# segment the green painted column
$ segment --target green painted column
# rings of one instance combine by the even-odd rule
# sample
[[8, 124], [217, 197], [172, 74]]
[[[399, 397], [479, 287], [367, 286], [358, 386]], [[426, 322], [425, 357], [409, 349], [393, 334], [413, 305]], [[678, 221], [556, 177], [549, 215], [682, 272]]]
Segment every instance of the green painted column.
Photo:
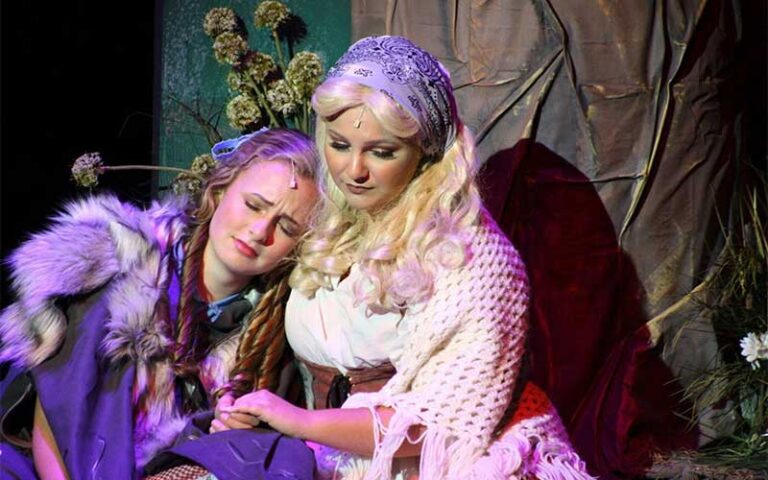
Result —
[[[211, 120], [224, 138], [235, 136], [239, 133], [228, 124], [224, 110], [226, 104], [233, 95], [228, 89], [225, 78], [231, 66], [219, 64], [214, 57], [212, 47], [213, 40], [203, 32], [203, 18], [212, 7], [230, 7], [242, 18], [248, 31], [250, 48], [274, 55], [274, 46], [269, 30], [253, 25], [253, 12], [260, 1], [250, 0], [227, 0], [215, 3], [198, 0], [164, 0], [162, 10], [162, 26], [160, 56], [159, 104], [157, 142], [157, 163], [163, 166], [188, 167], [192, 159], [210, 149], [205, 133], [193, 118], [193, 114]], [[295, 51], [307, 50], [317, 53], [323, 61], [325, 71], [349, 47], [351, 36], [351, 17], [349, 0], [283, 0], [293, 13], [306, 23], [307, 32], [305, 37], [295, 45]], [[175, 175], [162, 173], [158, 181], [160, 188], [170, 183]]]

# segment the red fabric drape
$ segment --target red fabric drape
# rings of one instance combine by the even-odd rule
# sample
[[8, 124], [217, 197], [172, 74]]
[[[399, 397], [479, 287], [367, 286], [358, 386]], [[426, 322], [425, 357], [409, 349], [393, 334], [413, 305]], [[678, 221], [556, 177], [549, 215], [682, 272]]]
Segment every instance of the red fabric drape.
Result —
[[650, 465], [652, 452], [695, 446], [695, 430], [689, 430], [686, 422], [674, 414], [682, 408], [677, 402], [680, 386], [651, 344], [643, 310], [644, 294], [631, 260], [618, 245], [613, 225], [591, 182], [573, 166], [544, 146], [529, 140], [521, 140], [516, 146], [493, 155], [486, 164], [480, 178], [488, 207], [520, 251], [528, 270], [532, 288], [530, 348], [532, 380], [547, 391], [567, 425], [579, 452], [589, 463], [593, 471], [604, 477], [631, 477], [641, 475]]

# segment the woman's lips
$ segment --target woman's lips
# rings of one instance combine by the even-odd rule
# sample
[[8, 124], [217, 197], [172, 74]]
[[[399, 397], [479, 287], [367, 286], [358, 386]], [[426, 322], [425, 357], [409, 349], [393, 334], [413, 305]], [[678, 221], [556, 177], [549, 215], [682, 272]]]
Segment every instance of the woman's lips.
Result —
[[250, 258], [257, 258], [257, 252], [246, 243], [236, 238], [234, 238], [235, 245], [238, 251], [244, 255]]
[[373, 187], [366, 187], [350, 184], [346, 184], [347, 190], [351, 193], [358, 195], [363, 194], [371, 190], [372, 190]]

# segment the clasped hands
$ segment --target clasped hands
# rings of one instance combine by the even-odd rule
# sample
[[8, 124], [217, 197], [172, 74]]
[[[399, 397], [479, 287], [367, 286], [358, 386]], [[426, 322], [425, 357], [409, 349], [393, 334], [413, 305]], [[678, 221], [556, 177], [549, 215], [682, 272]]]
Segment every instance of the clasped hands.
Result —
[[272, 428], [284, 434], [298, 438], [302, 437], [302, 427], [306, 426], [309, 415], [308, 411], [293, 405], [267, 390], [259, 390], [242, 396], [236, 399], [228, 393], [221, 397], [217, 403], [215, 411], [215, 417], [211, 424], [210, 433], [214, 433], [234, 429], [247, 429], [254, 428], [262, 424], [267, 424]]

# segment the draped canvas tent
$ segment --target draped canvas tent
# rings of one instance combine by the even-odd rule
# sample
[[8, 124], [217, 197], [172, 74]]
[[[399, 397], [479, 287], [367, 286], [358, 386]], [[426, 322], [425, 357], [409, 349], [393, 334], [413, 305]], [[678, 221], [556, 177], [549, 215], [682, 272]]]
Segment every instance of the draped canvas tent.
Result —
[[717, 343], [693, 296], [714, 266], [723, 241], [717, 212], [727, 217], [742, 156], [740, 84], [741, 3], [734, 0], [701, 0], [612, 2], [602, 0], [352, 1], [352, 40], [374, 34], [403, 34], [434, 54], [450, 69], [463, 119], [475, 132], [485, 164], [482, 181], [489, 208], [521, 251], [529, 269], [533, 288], [531, 347], [533, 379], [548, 391], [567, 422], [572, 439], [595, 473], [607, 478], [637, 475], [650, 464], [652, 451], [695, 445], [706, 437], [686, 427], [678, 392], [693, 373], [716, 357]]

